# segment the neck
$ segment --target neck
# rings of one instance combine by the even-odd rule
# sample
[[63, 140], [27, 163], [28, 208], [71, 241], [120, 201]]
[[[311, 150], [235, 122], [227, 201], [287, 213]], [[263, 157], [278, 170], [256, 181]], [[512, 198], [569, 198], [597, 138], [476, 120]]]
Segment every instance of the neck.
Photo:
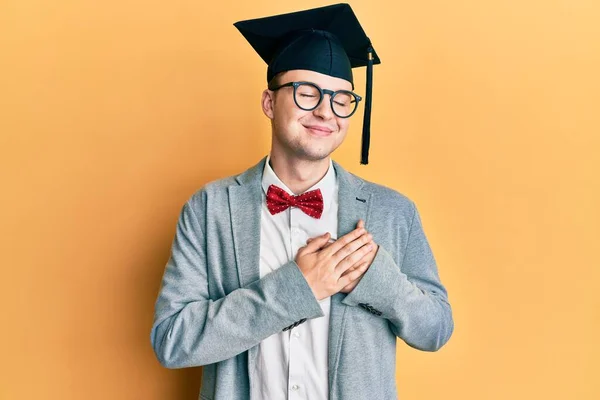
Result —
[[330, 162], [330, 158], [328, 157], [322, 160], [315, 161], [301, 160], [293, 160], [285, 157], [275, 152], [271, 151], [270, 158], [270, 165], [277, 176], [295, 195], [301, 194], [321, 180], [326, 174], [329, 168]]

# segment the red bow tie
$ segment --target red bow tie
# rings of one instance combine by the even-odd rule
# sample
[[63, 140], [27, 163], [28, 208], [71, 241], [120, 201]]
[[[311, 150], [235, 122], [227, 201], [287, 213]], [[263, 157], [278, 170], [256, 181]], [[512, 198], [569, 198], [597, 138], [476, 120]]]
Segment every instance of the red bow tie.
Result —
[[285, 210], [290, 207], [293, 206], [297, 207], [310, 216], [317, 219], [321, 217], [323, 210], [323, 198], [320, 189], [313, 190], [296, 196], [288, 194], [285, 190], [275, 185], [270, 185], [267, 191], [267, 206], [271, 214], [274, 215]]

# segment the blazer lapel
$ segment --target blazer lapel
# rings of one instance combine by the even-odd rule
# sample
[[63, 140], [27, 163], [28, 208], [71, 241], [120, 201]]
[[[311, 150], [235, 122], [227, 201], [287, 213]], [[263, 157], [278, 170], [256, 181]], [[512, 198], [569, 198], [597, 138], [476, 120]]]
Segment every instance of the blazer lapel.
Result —
[[238, 275], [241, 288], [259, 279], [260, 279], [259, 261], [260, 257], [260, 227], [262, 192], [261, 181], [266, 156], [256, 165], [235, 178], [239, 185], [233, 185], [229, 187], [229, 204], [233, 236], [235, 257], [237, 263]]
[[[358, 222], [361, 218], [365, 223], [365, 228], [369, 228], [368, 218], [371, 201], [371, 193], [362, 189], [362, 185], [363, 181], [347, 172], [338, 164], [334, 161], [334, 166], [336, 170], [339, 185], [338, 194], [338, 237], [341, 237], [355, 229]], [[347, 294], [343, 293], [337, 293], [331, 297], [328, 351], [328, 369], [330, 394], [333, 393], [339, 359], [339, 350], [343, 332], [345, 315], [348, 306], [341, 302]]]
[[259, 278], [259, 268], [260, 230], [260, 187], [257, 188], [251, 185], [229, 187], [229, 198], [235, 257], [237, 263], [238, 275], [240, 283], [240, 287], [243, 287]]

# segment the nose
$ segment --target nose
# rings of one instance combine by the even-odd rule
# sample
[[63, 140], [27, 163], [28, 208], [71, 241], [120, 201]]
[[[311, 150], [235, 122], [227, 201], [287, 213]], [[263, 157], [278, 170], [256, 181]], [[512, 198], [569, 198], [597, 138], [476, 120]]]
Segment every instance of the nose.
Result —
[[333, 112], [331, 105], [331, 94], [325, 94], [321, 102], [317, 108], [313, 112], [314, 115], [324, 120], [328, 120], [333, 118], [335, 114]]

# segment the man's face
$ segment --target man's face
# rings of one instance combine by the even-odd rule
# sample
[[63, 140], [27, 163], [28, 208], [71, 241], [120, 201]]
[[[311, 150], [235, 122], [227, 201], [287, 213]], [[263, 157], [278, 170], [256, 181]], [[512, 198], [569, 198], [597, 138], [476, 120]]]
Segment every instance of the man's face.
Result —
[[[274, 92], [267, 90], [263, 93], [263, 109], [265, 113], [272, 121], [273, 138], [272, 151], [284, 154], [288, 157], [306, 161], [318, 161], [326, 158], [344, 141], [349, 125], [349, 118], [338, 118], [331, 109], [330, 96], [325, 94], [322, 102], [317, 108], [311, 111], [302, 110], [295, 104], [293, 96], [294, 87], [284, 87]], [[306, 81], [314, 83], [323, 89], [338, 90], [352, 90], [351, 82], [308, 70], [292, 70], [279, 75], [278, 84], [283, 84], [295, 81]]]

